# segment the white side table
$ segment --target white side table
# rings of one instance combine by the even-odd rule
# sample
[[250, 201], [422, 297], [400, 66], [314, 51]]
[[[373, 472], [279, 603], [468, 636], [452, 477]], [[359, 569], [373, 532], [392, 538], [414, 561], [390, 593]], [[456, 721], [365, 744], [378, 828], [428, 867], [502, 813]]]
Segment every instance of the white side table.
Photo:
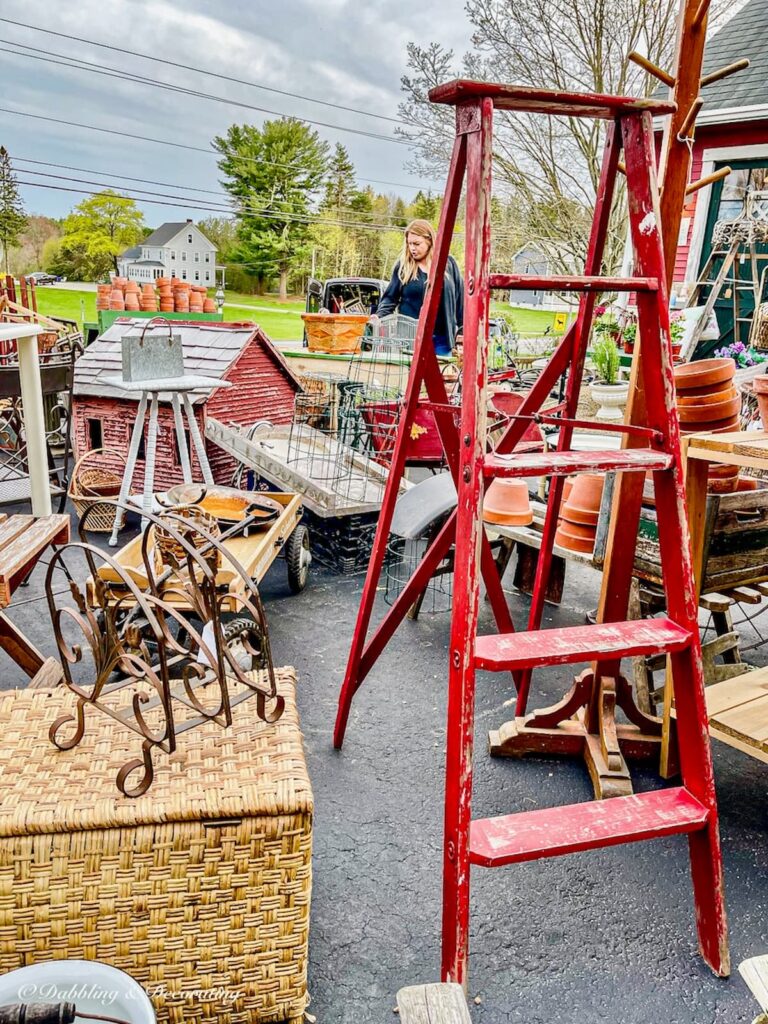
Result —
[[30, 484], [32, 512], [34, 516], [49, 516], [52, 512], [41, 383], [37, 336], [46, 329], [41, 325], [33, 323], [0, 324], [0, 341], [8, 340], [17, 342], [23, 418]]
[[231, 386], [231, 382], [202, 376], [186, 375], [179, 378], [136, 381], [125, 381], [120, 377], [105, 378], [105, 384], [139, 395], [139, 403], [118, 500], [120, 504], [109, 543], [113, 548], [118, 542], [118, 534], [124, 522], [124, 509], [129, 496], [149, 403], [149, 422], [145, 450], [145, 467], [142, 506], [143, 513], [142, 528], [146, 527], [146, 516], [152, 512], [155, 462], [158, 431], [158, 408], [161, 394], [166, 396], [173, 409], [175, 430], [184, 483], [192, 483], [191, 459], [187, 446], [182, 416], [182, 406], [185, 412], [191, 440], [206, 484], [212, 485], [214, 482], [190, 397], [191, 392]]

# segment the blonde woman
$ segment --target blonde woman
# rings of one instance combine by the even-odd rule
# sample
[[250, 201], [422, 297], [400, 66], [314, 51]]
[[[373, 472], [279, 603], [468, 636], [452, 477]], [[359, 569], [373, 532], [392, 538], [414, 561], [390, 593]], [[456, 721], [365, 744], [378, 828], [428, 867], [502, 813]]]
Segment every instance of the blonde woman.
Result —
[[[430, 223], [425, 220], [414, 220], [405, 228], [403, 250], [394, 267], [391, 280], [376, 311], [377, 318], [396, 312], [415, 319], [419, 318], [431, 265], [436, 235]], [[450, 356], [463, 325], [463, 278], [454, 257], [449, 256], [445, 272], [433, 336], [436, 354], [440, 356]]]

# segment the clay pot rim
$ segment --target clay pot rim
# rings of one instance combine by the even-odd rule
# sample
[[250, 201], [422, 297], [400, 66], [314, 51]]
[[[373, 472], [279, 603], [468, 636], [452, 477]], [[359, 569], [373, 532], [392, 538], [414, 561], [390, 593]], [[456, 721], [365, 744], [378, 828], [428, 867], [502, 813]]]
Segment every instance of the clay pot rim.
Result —
[[686, 392], [682, 392], [677, 396], [676, 401], [679, 408], [688, 408], [692, 407], [716, 405], [740, 396], [736, 387], [730, 382], [726, 382], [726, 386], [721, 390], [707, 390], [700, 394], [693, 395]]
[[559, 527], [555, 535], [555, 544], [567, 550], [571, 550], [586, 554], [591, 554], [594, 549], [594, 537], [589, 539], [579, 538], [570, 536]]
[[705, 405], [697, 405], [687, 406], [679, 410], [679, 418], [681, 423], [715, 422], [719, 419], [725, 419], [737, 414], [741, 407], [741, 400], [740, 395], [720, 403]]
[[561, 514], [562, 518], [568, 522], [578, 525], [596, 526], [599, 520], [599, 510], [594, 510], [572, 505], [569, 500], [562, 507]]
[[757, 394], [768, 394], [768, 374], [762, 374], [754, 377], [752, 381], [753, 389]]
[[683, 399], [688, 400], [706, 395], [715, 394], [721, 394], [734, 387], [733, 380], [725, 380], [715, 384], [692, 387], [676, 387], [678, 403]]
[[530, 525], [533, 521], [533, 514], [532, 510], [527, 513], [519, 513], [497, 512], [491, 509], [487, 510], [483, 509], [483, 521], [494, 525], [517, 526], [521, 526]]
[[594, 539], [596, 531], [594, 526], [570, 522], [564, 518], [560, 522], [558, 529], [567, 535], [579, 539], [586, 539], [590, 538]]
[[702, 360], [695, 362], [683, 363], [674, 370], [675, 383], [678, 390], [684, 391], [686, 383], [696, 387], [700, 387], [732, 379], [735, 373], [736, 365], [733, 359], [718, 358]]

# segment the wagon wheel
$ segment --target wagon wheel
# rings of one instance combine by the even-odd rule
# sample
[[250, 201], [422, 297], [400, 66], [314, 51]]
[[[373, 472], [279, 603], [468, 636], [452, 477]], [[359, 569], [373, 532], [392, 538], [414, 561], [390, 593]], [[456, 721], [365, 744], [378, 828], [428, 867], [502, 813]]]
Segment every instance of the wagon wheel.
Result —
[[287, 566], [288, 581], [290, 590], [294, 593], [300, 593], [306, 586], [312, 559], [310, 547], [309, 530], [304, 524], [298, 524], [287, 540], [285, 555]]
[[261, 629], [252, 619], [241, 616], [222, 623], [222, 638], [225, 644], [243, 671], [248, 672], [265, 668], [265, 661]]

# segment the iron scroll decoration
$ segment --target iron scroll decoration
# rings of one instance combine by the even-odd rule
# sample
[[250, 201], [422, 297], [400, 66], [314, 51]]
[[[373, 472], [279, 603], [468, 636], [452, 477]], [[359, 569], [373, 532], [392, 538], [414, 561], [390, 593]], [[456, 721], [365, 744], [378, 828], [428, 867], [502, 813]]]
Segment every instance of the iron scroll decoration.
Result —
[[[145, 515], [149, 522], [141, 540], [141, 556], [148, 586], [142, 590], [121, 563], [86, 540], [90, 508], [80, 520], [80, 540], [60, 547], [52, 556], [46, 576], [46, 594], [66, 686], [77, 698], [75, 712], [61, 715], [50, 727], [49, 738], [61, 750], [73, 749], [85, 734], [85, 706], [99, 709], [141, 737], [141, 755], [126, 762], [116, 774], [117, 787], [127, 798], [146, 794], [154, 779], [153, 750], [174, 753], [179, 733], [212, 721], [224, 728], [233, 723], [232, 708], [242, 701], [255, 696], [258, 718], [271, 724], [281, 717], [286, 702], [277, 692], [266, 618], [256, 584], [223, 542], [243, 528], [242, 522], [217, 538], [172, 512]], [[149, 535], [160, 528], [172, 538], [180, 555], [169, 564], [157, 566]], [[66, 566], [67, 554], [85, 557], [90, 575], [87, 585], [77, 584]], [[59, 568], [68, 579], [72, 604], [57, 605], [53, 582]], [[85, 651], [91, 657], [93, 676], [86, 682], [75, 678], [73, 670], [83, 662]], [[218, 581], [218, 566], [226, 566], [227, 583]], [[130, 702], [114, 706], [122, 690]], [[74, 628], [78, 642], [68, 639]]]

